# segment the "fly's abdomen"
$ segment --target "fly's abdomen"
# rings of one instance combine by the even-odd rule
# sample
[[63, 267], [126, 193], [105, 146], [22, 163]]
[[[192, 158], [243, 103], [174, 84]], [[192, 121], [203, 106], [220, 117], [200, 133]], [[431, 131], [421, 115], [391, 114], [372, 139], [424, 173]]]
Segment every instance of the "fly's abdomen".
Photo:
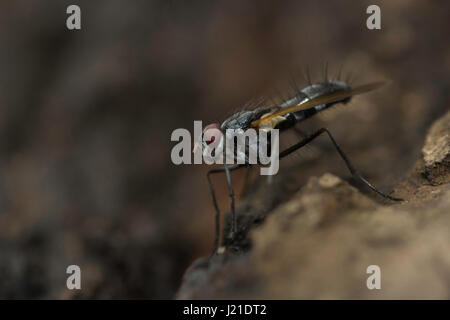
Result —
[[[339, 91], [349, 90], [350, 86], [343, 82], [339, 81], [329, 81], [310, 85], [297, 92], [297, 93], [294, 97], [283, 103], [280, 107], [285, 108], [297, 105], [303, 103], [307, 102], [309, 100], [328, 94]], [[350, 99], [350, 97], [341, 100], [330, 103], [318, 105], [310, 109], [302, 110], [292, 113], [296, 120], [299, 121], [304, 120], [316, 114], [317, 113], [326, 109], [337, 103], [347, 103]]]

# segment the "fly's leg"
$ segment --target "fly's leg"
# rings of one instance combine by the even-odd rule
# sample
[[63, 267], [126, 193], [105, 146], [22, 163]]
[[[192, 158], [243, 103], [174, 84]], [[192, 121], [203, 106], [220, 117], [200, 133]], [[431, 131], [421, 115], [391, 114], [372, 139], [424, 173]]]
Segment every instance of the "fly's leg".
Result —
[[374, 191], [383, 197], [393, 201], [403, 201], [403, 199], [390, 196], [386, 194], [379, 190], [362, 176], [358, 172], [354, 167], [350, 160], [345, 154], [328, 129], [322, 128], [317, 131], [311, 135], [307, 137], [298, 143], [292, 146], [281, 152], [280, 151], [279, 157], [280, 159], [284, 157], [301, 148], [309, 143], [322, 134], [327, 133], [330, 139], [337, 150], [339, 154], [346, 164], [347, 167], [353, 176], [362, 182]]
[[237, 225], [235, 210], [235, 198], [233, 189], [232, 184], [230, 170], [229, 168], [225, 166], [225, 170], [229, 192], [230, 202], [230, 206], [232, 215], [231, 230], [229, 237], [231, 239], [233, 239], [235, 234], [236, 234], [236, 223]]
[[216, 173], [217, 171], [212, 170], [207, 173], [207, 179], [213, 203], [215, 210], [215, 226], [216, 228], [215, 233], [215, 237], [213, 250], [211, 255], [215, 254], [217, 251], [219, 245], [220, 237], [220, 213], [217, 202], [214, 189], [211, 181], [210, 176], [212, 173]]
[[225, 172], [227, 176], [227, 181], [231, 200], [232, 220], [232, 234], [234, 235], [236, 228], [236, 219], [234, 207], [234, 195], [231, 183], [231, 177], [230, 172], [239, 168], [245, 167], [242, 165], [235, 165], [229, 167], [225, 166], [225, 167], [208, 171], [207, 175], [207, 179], [212, 199], [215, 210], [215, 228], [216, 226], [214, 245], [213, 250], [211, 255], [215, 254], [219, 248], [220, 238], [220, 211], [218, 206], [216, 197], [212, 182], [210, 176], [216, 173]]

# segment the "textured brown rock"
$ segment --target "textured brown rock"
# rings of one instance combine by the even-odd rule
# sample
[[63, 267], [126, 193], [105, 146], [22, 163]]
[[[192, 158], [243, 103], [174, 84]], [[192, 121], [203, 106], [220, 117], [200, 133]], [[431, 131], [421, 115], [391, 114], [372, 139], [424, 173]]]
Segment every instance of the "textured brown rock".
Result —
[[[228, 253], [197, 261], [187, 272], [177, 297], [181, 299], [189, 298], [316, 299], [364, 299], [373, 298], [396, 299], [435, 298], [450, 299], [450, 214], [449, 149], [450, 137], [449, 132], [450, 112], [432, 125], [423, 148], [423, 155], [409, 175], [395, 190], [395, 194], [403, 197], [408, 201], [394, 204], [380, 204], [363, 195], [359, 190], [331, 174], [325, 174], [318, 178], [312, 177], [306, 185], [292, 197], [269, 213], [264, 223], [250, 231], [248, 236], [252, 245], [250, 252], [239, 255]], [[378, 265], [381, 269], [381, 290], [369, 290], [365, 284], [369, 275], [365, 271], [369, 265]]]
[[423, 155], [426, 178], [433, 184], [440, 184], [448, 182], [450, 158], [450, 111], [446, 115], [434, 123], [427, 137], [422, 151]]

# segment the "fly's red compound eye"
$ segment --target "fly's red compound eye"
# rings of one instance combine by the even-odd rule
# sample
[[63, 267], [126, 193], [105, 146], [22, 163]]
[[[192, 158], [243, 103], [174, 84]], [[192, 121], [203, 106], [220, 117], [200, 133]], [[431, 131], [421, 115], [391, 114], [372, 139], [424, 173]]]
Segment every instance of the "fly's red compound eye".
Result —
[[210, 139], [205, 141], [207, 145], [209, 145], [213, 142], [215, 141], [215, 136], [212, 136]]
[[216, 147], [220, 141], [221, 135], [220, 125], [218, 123], [214, 123], [205, 127], [205, 128], [203, 132], [203, 142], [208, 146], [213, 145], [211, 146]]

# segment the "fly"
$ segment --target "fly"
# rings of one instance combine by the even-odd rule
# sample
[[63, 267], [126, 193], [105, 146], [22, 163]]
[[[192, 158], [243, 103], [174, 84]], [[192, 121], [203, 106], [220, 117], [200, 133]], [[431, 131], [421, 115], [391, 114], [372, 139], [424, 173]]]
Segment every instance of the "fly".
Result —
[[[223, 135], [217, 139], [207, 132], [212, 129], [217, 129], [223, 133], [228, 129], [240, 129], [244, 131], [251, 128], [268, 130], [277, 129], [281, 132], [294, 127], [297, 123], [307, 119], [322, 111], [327, 109], [336, 104], [349, 102], [352, 96], [375, 90], [381, 86], [383, 82], [374, 82], [352, 88], [344, 82], [338, 81], [326, 81], [312, 84], [298, 91], [294, 97], [275, 107], [259, 107], [253, 110], [243, 110], [233, 114], [220, 125], [216, 122], [205, 127], [202, 137], [202, 147], [204, 155], [211, 148], [215, 148], [223, 139]], [[238, 169], [251, 166], [247, 161], [243, 164], [225, 165], [221, 168], [213, 169], [207, 173], [207, 179], [210, 190], [215, 211], [216, 234], [214, 243], [213, 254], [218, 251], [220, 238], [220, 213], [210, 175], [223, 172], [226, 174], [230, 200], [230, 208], [232, 217], [230, 234], [227, 236], [233, 241], [237, 228], [237, 223], [235, 211], [235, 199], [231, 179], [231, 172]], [[307, 136], [297, 143], [280, 152], [279, 159], [283, 158], [305, 146], [321, 135], [326, 134], [329, 138], [354, 178], [360, 181], [384, 198], [394, 201], [402, 201], [402, 199], [393, 197], [381, 191], [361, 175], [355, 168], [350, 160], [327, 128], [322, 128]]]

